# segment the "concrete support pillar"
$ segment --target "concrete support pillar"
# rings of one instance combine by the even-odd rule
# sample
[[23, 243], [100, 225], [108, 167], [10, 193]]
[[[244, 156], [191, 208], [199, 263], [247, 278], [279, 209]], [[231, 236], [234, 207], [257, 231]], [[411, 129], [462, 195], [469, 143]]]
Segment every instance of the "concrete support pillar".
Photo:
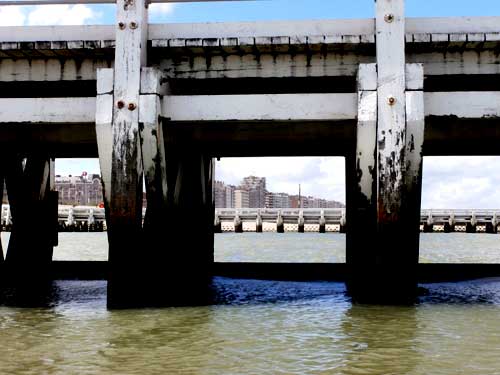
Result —
[[321, 210], [321, 212], [319, 222], [319, 233], [326, 233], [326, 220], [324, 214], [324, 210]]
[[[98, 135], [100, 125], [106, 138], [98, 143], [106, 197], [109, 250], [108, 307], [125, 307], [141, 299], [144, 295], [144, 291], [139, 282], [147, 272], [140, 264], [145, 256], [141, 254], [143, 183], [143, 172], [139, 134], [139, 107], [141, 76], [141, 68], [146, 65], [147, 33], [148, 29], [147, 2], [143, 0], [117, 0], [117, 13], [116, 42], [112, 91], [103, 91], [98, 88], [98, 95], [108, 98], [112, 92], [112, 111], [107, 110], [103, 121], [96, 115], [96, 124]], [[110, 129], [105, 126], [111, 121]], [[98, 102], [97, 111], [101, 110]]]
[[361, 64], [359, 74], [359, 106], [356, 160], [352, 157], [347, 157], [348, 169], [356, 170], [356, 176], [347, 174], [348, 188], [348, 198], [349, 216], [347, 220], [349, 227], [347, 260], [351, 269], [351, 277], [348, 284], [349, 291], [355, 301], [382, 303], [413, 303], [417, 290], [418, 240], [419, 236], [423, 133], [424, 129], [423, 92], [423, 70], [421, 65], [406, 66], [405, 61], [405, 47], [404, 0], [376, 0], [377, 61], [376, 72], [374, 66]]
[[491, 222], [490, 223], [486, 223], [485, 226], [485, 232], [489, 234], [491, 234], [495, 233], [494, 231], [494, 227]]
[[243, 223], [240, 217], [238, 212], [236, 210], [234, 220], [234, 229], [235, 233], [243, 233]]
[[163, 233], [165, 243], [168, 241], [163, 250], [164, 257], [158, 273], [166, 276], [163, 293], [167, 299], [167, 304], [190, 304], [205, 303], [208, 296], [212, 273], [212, 267], [214, 259], [214, 201], [212, 192], [214, 180], [214, 163], [212, 158], [202, 154], [185, 151], [167, 149], [167, 175], [169, 184], [167, 206], [167, 227]]
[[346, 240], [346, 260], [350, 270], [350, 277], [348, 281], [348, 291], [355, 297], [362, 294], [376, 265], [376, 251], [374, 247], [374, 240], [377, 236], [377, 212], [376, 208], [377, 190], [377, 165], [376, 161], [377, 139], [377, 73], [375, 64], [361, 64], [358, 73], [358, 116], [356, 148], [346, 158], [346, 202], [347, 214], [346, 223], [347, 227]]
[[222, 233], [222, 226], [218, 212], [216, 210], [215, 214], [214, 223], [214, 233]]
[[416, 296], [417, 282], [417, 268], [419, 260], [419, 255], [421, 203], [424, 135], [425, 125], [424, 98], [423, 88], [424, 84], [424, 70], [422, 64], [406, 64], [405, 68], [406, 78], [405, 84], [406, 88], [406, 147], [404, 151], [404, 160], [405, 164], [404, 175], [404, 185], [402, 195], [402, 214], [401, 219], [404, 230], [402, 232], [402, 241], [407, 241], [407, 246], [399, 246], [399, 256], [398, 260], [401, 264], [403, 281], [401, 289], [395, 289], [396, 299], [405, 300], [406, 294], [410, 302]]
[[[14, 157], [7, 159], [5, 172], [7, 189], [13, 222], [9, 244], [5, 260], [5, 264], [9, 281], [15, 284], [35, 289], [40, 282], [49, 280], [53, 249], [57, 245], [58, 225], [58, 195], [55, 187], [54, 160], [41, 153], [32, 153], [25, 159], [18, 157]], [[33, 214], [47, 216], [45, 220], [34, 220]]]
[[305, 222], [302, 208], [299, 212], [298, 225], [298, 233], [304, 233], [305, 229]]
[[346, 212], [344, 211], [343, 210], [342, 215], [340, 220], [339, 231], [341, 233], [346, 233]]
[[474, 223], [469, 222], [467, 223], [466, 224], [466, 233], [476, 233], [476, 225], [472, 224]]
[[257, 213], [256, 224], [256, 233], [262, 233], [263, 231], [263, 225], [261, 213], [260, 208]]
[[279, 213], [278, 214], [276, 222], [277, 228], [277, 233], [284, 233], [284, 221], [281, 210], [277, 212]]
[[139, 109], [139, 126], [141, 145], [142, 162], [144, 170], [147, 202], [147, 208], [144, 221], [144, 229], [147, 236], [156, 236], [157, 233], [161, 233], [164, 226], [165, 218], [167, 213], [166, 209], [168, 189], [166, 173], [165, 145], [164, 141], [162, 124], [160, 120], [161, 110], [161, 105], [160, 100], [167, 92], [167, 84], [163, 81], [161, 72], [157, 69], [153, 68], [142, 68], [141, 75], [141, 81]]
[[494, 213], [491, 223], [492, 228], [492, 232], [490, 232], [495, 234], [498, 233], [498, 218], [496, 213]]

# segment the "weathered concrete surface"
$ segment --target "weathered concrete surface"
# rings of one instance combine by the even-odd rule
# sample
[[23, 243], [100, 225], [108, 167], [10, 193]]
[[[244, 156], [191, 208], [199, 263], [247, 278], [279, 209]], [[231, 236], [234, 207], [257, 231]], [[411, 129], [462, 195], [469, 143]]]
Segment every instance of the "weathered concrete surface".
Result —
[[[117, 22], [127, 27], [117, 29], [115, 54], [113, 119], [112, 132], [112, 149], [103, 151], [111, 153], [111, 195], [109, 199], [109, 209], [108, 232], [110, 269], [108, 287], [108, 307], [124, 307], [142, 298], [144, 290], [141, 281], [141, 273], [146, 273], [144, 266], [138, 267], [147, 257], [137, 255], [137, 250], [142, 247], [142, 211], [143, 171], [139, 135], [139, 104], [141, 69], [146, 64], [147, 12], [144, 0], [127, 1], [119, 0], [117, 4]], [[132, 22], [134, 27], [129, 27]]]
[[[49, 267], [52, 260], [53, 246], [57, 246], [57, 212], [58, 196], [54, 188], [54, 162], [45, 153], [33, 151], [26, 159], [13, 153], [5, 161], [5, 177], [9, 201], [11, 206], [12, 222], [11, 235], [4, 264], [5, 282], [18, 288], [21, 294], [34, 292], [40, 286], [49, 280]], [[37, 225], [31, 225], [30, 215], [34, 211], [44, 213], [46, 218], [37, 222]]]

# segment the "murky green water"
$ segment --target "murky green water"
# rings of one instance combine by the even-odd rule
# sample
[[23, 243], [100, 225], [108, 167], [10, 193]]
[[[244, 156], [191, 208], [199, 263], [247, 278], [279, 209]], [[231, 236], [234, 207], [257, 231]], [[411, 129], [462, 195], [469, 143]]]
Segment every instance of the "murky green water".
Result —
[[[217, 278], [214, 283], [217, 299], [213, 306], [116, 311], [106, 311], [106, 283], [101, 281], [59, 281], [54, 283], [52, 295], [45, 308], [0, 307], [0, 374], [423, 374], [500, 374], [500, 278], [457, 283], [426, 284], [430, 294], [411, 307], [395, 307], [352, 305], [342, 283], [311, 283], [237, 280]], [[224, 235], [216, 237], [217, 259], [233, 261], [241, 260], [282, 261], [342, 261], [344, 238], [340, 235]], [[441, 249], [445, 249], [451, 261], [500, 261], [499, 237], [483, 235], [422, 235], [423, 253], [431, 261], [441, 261]], [[105, 235], [63, 233], [56, 257], [63, 258], [105, 259]]]
[[466, 283], [429, 285], [431, 293], [419, 305], [408, 307], [353, 306], [345, 296], [343, 283], [299, 283], [217, 279], [215, 283], [221, 297], [220, 303], [212, 306], [201, 307], [107, 311], [105, 307], [105, 282], [56, 282], [54, 304], [43, 309], [0, 307], [0, 373], [6, 374], [314, 374], [498, 374], [500, 370], [500, 279]]
[[[215, 236], [215, 261], [220, 262], [297, 262], [340, 263], [345, 262], [345, 234], [291, 233], [282, 234], [272, 233], [246, 233], [242, 234], [224, 233]], [[431, 263], [500, 263], [500, 235], [454, 233], [446, 234], [434, 234], [422, 233], [421, 237], [420, 262]], [[107, 238], [106, 233], [59, 233], [59, 246], [54, 249], [54, 260], [107, 260]], [[9, 237], [9, 233], [1, 233], [4, 245]]]

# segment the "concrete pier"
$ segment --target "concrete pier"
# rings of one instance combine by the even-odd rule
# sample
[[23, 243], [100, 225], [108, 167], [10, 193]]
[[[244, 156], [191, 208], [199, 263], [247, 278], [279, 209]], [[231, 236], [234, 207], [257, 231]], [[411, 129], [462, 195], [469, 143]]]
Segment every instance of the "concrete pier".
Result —
[[[249, 222], [240, 211], [230, 218], [237, 233], [255, 227], [255, 231], [306, 232], [310, 226], [327, 233], [333, 226], [347, 233], [348, 286], [355, 302], [409, 303], [415, 298], [419, 231], [498, 232], [497, 214], [420, 212], [423, 155], [498, 155], [500, 112], [499, 72], [500, 22], [497, 17], [405, 19], [403, 0], [377, 0], [375, 19], [272, 22], [149, 25], [146, 0], [117, 0], [117, 24], [106, 26], [0, 27], [0, 144], [6, 158], [0, 166], [0, 181], [6, 180], [12, 215], [4, 227], [11, 226], [12, 236], [2, 272], [35, 285], [50, 263], [59, 225], [52, 183], [54, 157], [99, 157], [104, 191], [105, 219], [77, 220], [76, 207], [69, 223], [84, 230], [106, 223], [109, 242], [109, 307], [124, 307], [148, 304], [180, 304], [201, 301], [213, 273], [213, 230], [223, 231], [227, 222], [222, 216], [215, 218], [212, 198], [213, 158], [256, 156], [342, 156], [346, 158], [347, 209], [334, 225], [324, 209], [313, 221], [306, 210], [292, 218], [284, 210], [270, 219], [264, 209]], [[32, 208], [47, 214], [34, 235], [27, 235]], [[142, 212], [143, 185], [147, 195], [147, 212]]]
[[[10, 240], [5, 259], [4, 269], [9, 275], [7, 282], [21, 288], [21, 290], [29, 290], [37, 284], [42, 284], [49, 278], [48, 267], [52, 260], [53, 246], [57, 246], [57, 214], [58, 196], [54, 188], [54, 160], [50, 158], [43, 152], [31, 152], [25, 159], [19, 156], [9, 158], [5, 163], [4, 173], [10, 205], [12, 223]], [[45, 218], [33, 226], [30, 222], [30, 213], [33, 209], [44, 214]]]

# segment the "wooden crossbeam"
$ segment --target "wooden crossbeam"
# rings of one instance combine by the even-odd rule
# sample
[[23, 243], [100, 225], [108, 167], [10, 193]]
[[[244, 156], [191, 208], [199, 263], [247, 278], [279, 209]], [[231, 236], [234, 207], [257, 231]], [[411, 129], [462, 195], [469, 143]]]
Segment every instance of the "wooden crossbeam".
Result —
[[[187, 122], [220, 121], [278, 121], [289, 120], [293, 121], [308, 120], [357, 120], [357, 94], [278, 94], [276, 95], [264, 95], [164, 96], [162, 103], [162, 116], [174, 121]], [[95, 123], [96, 97], [85, 98], [0, 98], [0, 123], [51, 124]], [[483, 92], [424, 92], [425, 116], [446, 117], [454, 117], [466, 119], [489, 119], [500, 118], [500, 92], [492, 91]]]

